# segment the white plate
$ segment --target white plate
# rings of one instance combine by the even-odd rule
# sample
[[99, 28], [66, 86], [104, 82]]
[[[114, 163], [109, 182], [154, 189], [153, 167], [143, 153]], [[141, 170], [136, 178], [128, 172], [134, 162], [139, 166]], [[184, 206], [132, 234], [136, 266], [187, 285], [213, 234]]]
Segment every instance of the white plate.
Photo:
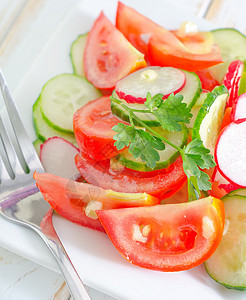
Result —
[[[147, 270], [132, 265], [125, 261], [115, 249], [105, 234], [81, 227], [55, 215], [54, 225], [72, 261], [85, 284], [119, 299], [142, 299], [198, 299], [241, 299], [245, 297], [244, 293], [225, 289], [209, 278], [202, 265], [189, 271], [175, 273], [165, 273]], [[67, 17], [37, 58], [31, 67], [15, 93], [16, 102], [25, 125], [30, 135], [34, 140], [35, 136], [32, 126], [32, 105], [37, 98], [44, 83], [55, 75], [72, 71], [69, 53], [71, 44], [79, 34], [87, 32], [102, 8], [109, 18], [113, 20], [116, 9], [116, 1], [84, 0], [78, 8]], [[12, 224], [0, 218], [0, 245], [51, 269], [58, 271], [56, 264], [46, 248], [37, 236], [29, 230]], [[201, 30], [210, 29], [211, 25], [204, 21], [189, 15], [185, 11], [169, 5], [165, 5], [162, 0], [149, 1], [137, 0], [132, 1], [126, 0], [125, 3], [137, 9], [141, 12], [167, 28], [177, 28], [182, 21], [191, 20], [195, 21]]]

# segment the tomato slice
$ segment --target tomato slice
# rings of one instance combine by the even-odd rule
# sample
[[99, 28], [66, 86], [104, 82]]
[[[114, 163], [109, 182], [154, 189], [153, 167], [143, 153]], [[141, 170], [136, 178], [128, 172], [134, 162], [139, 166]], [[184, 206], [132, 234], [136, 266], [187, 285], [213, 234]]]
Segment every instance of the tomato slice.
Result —
[[109, 96], [105, 96], [92, 101], [91, 101], [77, 111], [74, 115], [73, 119], [74, 133], [80, 150], [83, 156], [88, 159], [95, 160], [102, 160], [110, 158], [117, 155], [120, 151], [114, 146], [115, 141], [112, 137], [117, 133], [112, 130], [113, 126], [124, 122], [112, 114], [110, 100]]
[[101, 222], [114, 245], [121, 255], [130, 262], [141, 267], [161, 271], [177, 271], [186, 270], [196, 266], [202, 263], [212, 255], [220, 243], [223, 234], [224, 218], [224, 207], [223, 202], [218, 199], [212, 197], [209, 197], [195, 201], [179, 204], [173, 204], [159, 205], [152, 207], [129, 208], [125, 209], [101, 211], [96, 211]]
[[88, 35], [84, 55], [84, 68], [87, 79], [96, 87], [102, 89], [113, 89], [117, 81], [131, 72], [139, 68], [147, 66], [144, 59], [144, 55], [141, 53], [131, 45], [120, 31], [107, 19], [102, 11], [101, 13], [94, 23], [92, 28]]
[[218, 46], [212, 45], [209, 52], [201, 54], [193, 53], [190, 48], [195, 49], [194, 43], [199, 49], [206, 47], [205, 51], [207, 51], [208, 42], [204, 41], [206, 35], [202, 34], [198, 34], [194, 36], [185, 39], [187, 47], [171, 32], [160, 26], [131, 8], [119, 2], [118, 5], [116, 20], [116, 26], [138, 50], [145, 54], [151, 64], [161, 66], [171, 66], [184, 69], [190, 71], [195, 71], [207, 68], [222, 62], [222, 59], [220, 54], [220, 50]]
[[211, 72], [207, 69], [203, 69], [196, 72], [200, 80], [202, 85], [202, 89], [205, 91], [211, 92], [215, 87], [219, 85], [218, 81], [215, 79]]
[[79, 154], [75, 158], [75, 162], [78, 169], [82, 176], [90, 183], [105, 189], [111, 189], [118, 192], [139, 193], [145, 192], [160, 199], [166, 198], [177, 192], [186, 182], [187, 178], [183, 170], [183, 163], [180, 156], [169, 168], [148, 172], [142, 172], [131, 170], [127, 168], [124, 168], [118, 171], [112, 170], [110, 167], [110, 160], [100, 161], [95, 162], [87, 160]]
[[190, 22], [183, 22], [178, 30], [171, 31], [183, 44], [189, 51], [195, 54], [200, 54], [209, 53], [210, 51], [214, 41], [212, 32], [208, 31], [209, 32], [199, 32], [197, 29], [196, 25]]
[[150, 38], [148, 46], [148, 57], [151, 65], [168, 66], [172, 66], [177, 68], [181, 68], [186, 70], [194, 72], [200, 70], [205, 69], [218, 64], [222, 62], [222, 60], [218, 46], [213, 45], [210, 52], [205, 54], [195, 54], [189, 51], [179, 40], [175, 35], [168, 31], [161, 34], [154, 35]]
[[138, 12], [134, 9], [125, 5], [119, 1], [117, 10], [116, 19], [116, 27], [120, 30], [133, 46], [137, 48], [141, 52], [147, 55], [147, 48], [148, 40], [154, 32], [162, 31], [163, 28]]
[[225, 110], [224, 116], [222, 122], [221, 126], [221, 130], [222, 130], [232, 122], [233, 115], [231, 114], [233, 114], [232, 107], [227, 107]]
[[[95, 213], [95, 210], [99, 204], [100, 209], [106, 209], [130, 207], [154, 205], [161, 203], [158, 199], [145, 193], [132, 194], [122, 193], [118, 193], [111, 190], [104, 190], [98, 187], [86, 183], [78, 182], [47, 173], [34, 173], [34, 178], [38, 187], [46, 200], [57, 213], [69, 220], [78, 224], [95, 229], [100, 231], [104, 231]], [[95, 220], [87, 215], [94, 214]], [[91, 207], [88, 207], [89, 203]]]

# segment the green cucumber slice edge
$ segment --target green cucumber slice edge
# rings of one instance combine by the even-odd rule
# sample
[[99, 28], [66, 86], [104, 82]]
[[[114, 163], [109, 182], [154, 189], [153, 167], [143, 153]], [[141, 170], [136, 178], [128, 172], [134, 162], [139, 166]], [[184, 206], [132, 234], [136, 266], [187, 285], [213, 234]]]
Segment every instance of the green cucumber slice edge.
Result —
[[55, 129], [62, 132], [69, 133], [73, 133], [73, 115], [80, 107], [84, 105], [88, 102], [97, 98], [101, 96], [101, 93], [85, 78], [75, 74], [69, 74], [67, 73], [56, 76], [48, 81], [43, 87], [40, 96], [41, 105], [41, 109], [43, 117], [48, 124]]
[[208, 93], [206, 98], [198, 113], [193, 126], [192, 137], [193, 140], [197, 138], [202, 140], [205, 147], [209, 149], [212, 154], [214, 153], [214, 149], [215, 145], [220, 129], [228, 96], [228, 92], [225, 86], [219, 86], [214, 89], [211, 93]]
[[222, 84], [223, 80], [228, 68], [229, 64], [233, 61], [239, 59], [243, 61], [246, 60], [246, 36], [239, 31], [233, 28], [219, 28], [221, 29], [216, 29], [212, 31], [213, 36], [215, 44], [219, 45], [221, 51], [221, 55], [224, 62], [218, 65], [209, 68], [212, 74], [213, 74], [220, 84]]
[[65, 139], [70, 142], [76, 146], [77, 146], [77, 143], [74, 134], [68, 134], [58, 131], [51, 127], [46, 122], [43, 117], [41, 110], [40, 102], [40, 98], [38, 98], [34, 104], [33, 107], [33, 124], [35, 132], [39, 140], [43, 142], [49, 138], [52, 137], [56, 136], [61, 137]]
[[[205, 263], [206, 270], [210, 277], [217, 282], [230, 289], [242, 290], [246, 290], [246, 271], [245, 256], [246, 242], [245, 238], [246, 226], [246, 196], [238, 195], [239, 194], [231, 195], [228, 194], [222, 198], [225, 206], [225, 228], [221, 243], [214, 253]], [[238, 193], [241, 190], [237, 190]]]
[[81, 76], [85, 76], [84, 68], [83, 63], [84, 51], [87, 39], [88, 33], [84, 33], [86, 34], [79, 35], [76, 40], [72, 43], [70, 51], [70, 55], [73, 68], [75, 74], [77, 74]]

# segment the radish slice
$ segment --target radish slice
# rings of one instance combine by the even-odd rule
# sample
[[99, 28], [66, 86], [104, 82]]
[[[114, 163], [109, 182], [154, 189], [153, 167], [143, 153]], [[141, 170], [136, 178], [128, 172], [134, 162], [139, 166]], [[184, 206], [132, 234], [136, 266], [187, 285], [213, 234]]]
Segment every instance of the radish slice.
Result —
[[227, 104], [230, 108], [236, 100], [238, 96], [239, 86], [240, 81], [242, 74], [244, 70], [244, 64], [242, 61], [238, 60], [237, 60], [235, 61], [234, 61], [229, 65], [228, 70], [224, 78], [223, 84], [226, 86], [229, 92], [229, 96]]
[[235, 108], [233, 116], [233, 120], [235, 121], [239, 119], [246, 118], [246, 93], [245, 93], [241, 95], [240, 95], [235, 106]]
[[[239, 188], [240, 188], [240, 186], [236, 184], [230, 182], [224, 177], [223, 176], [219, 171], [217, 167], [215, 167], [212, 177], [212, 186], [214, 182], [216, 182], [219, 189], [223, 189], [225, 191], [224, 195], [230, 192]], [[215, 196], [214, 194], [213, 196]]]
[[211, 182], [216, 181], [220, 184], [230, 184], [230, 183], [227, 179], [222, 176], [217, 167], [215, 167], [214, 170], [211, 180], [213, 181]]
[[186, 79], [184, 72], [178, 69], [171, 67], [148, 67], [139, 70], [125, 77], [117, 82], [115, 90], [119, 98], [124, 100], [129, 103], [144, 103], [146, 100], [146, 96], [149, 91], [153, 97], [155, 94], [164, 94], [163, 99], [167, 98], [171, 93], [176, 93], [180, 91], [185, 85]]
[[215, 160], [217, 164], [220, 173], [230, 182], [238, 185], [242, 187], [246, 187], [246, 137], [246, 119], [240, 119], [228, 125], [221, 133], [218, 139], [215, 151]]
[[80, 152], [74, 145], [62, 138], [58, 137], [53, 137], [48, 139], [41, 145], [40, 154], [40, 159], [46, 172], [62, 177], [69, 179], [75, 179], [73, 180], [79, 179], [80, 175], [77, 169], [74, 161], [74, 157]]

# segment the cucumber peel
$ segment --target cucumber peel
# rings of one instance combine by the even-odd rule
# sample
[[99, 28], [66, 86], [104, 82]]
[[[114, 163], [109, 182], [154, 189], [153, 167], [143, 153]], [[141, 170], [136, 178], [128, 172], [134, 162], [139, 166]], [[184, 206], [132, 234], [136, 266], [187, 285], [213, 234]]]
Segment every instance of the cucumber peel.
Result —
[[225, 75], [227, 71], [229, 64], [233, 61], [238, 59], [243, 61], [246, 60], [246, 36], [237, 30], [233, 28], [222, 28], [218, 29], [212, 31], [213, 36], [215, 44], [219, 45], [221, 51], [221, 55], [224, 62], [218, 65], [209, 68], [209, 69], [218, 81], [221, 84]]
[[208, 93], [204, 103], [198, 113], [195, 121], [193, 126], [192, 139], [201, 139], [205, 147], [209, 149], [212, 154], [214, 153], [214, 149], [215, 145], [220, 129], [228, 96], [228, 92], [225, 86], [224, 85], [217, 87], [210, 93]]
[[64, 133], [57, 130], [56, 130], [47, 124], [43, 117], [41, 110], [41, 106], [40, 99], [39, 97], [34, 104], [33, 107], [33, 123], [35, 132], [39, 140], [43, 142], [49, 138], [52, 137], [56, 136], [61, 137], [65, 139], [75, 145], [77, 145], [77, 143], [75, 137], [73, 133], [69, 134]]
[[38, 155], [39, 157], [40, 155], [40, 147], [43, 143], [43, 141], [37, 138], [33, 143], [33, 145]]
[[191, 110], [192, 116], [191, 120], [190, 118], [190, 123], [188, 124], [187, 125], [188, 128], [191, 129], [193, 128], [195, 120], [197, 116], [199, 111], [204, 103], [205, 100], [207, 96], [207, 92], [202, 92], [196, 102], [194, 106], [193, 106]]
[[215, 252], [205, 263], [205, 267], [210, 277], [219, 283], [230, 289], [242, 290], [246, 290], [246, 242], [245, 238], [246, 230], [246, 202], [245, 189], [243, 192], [244, 196], [239, 194], [242, 193], [242, 189], [233, 191], [233, 194], [230, 193], [222, 198], [225, 208], [225, 228], [221, 243]]
[[70, 51], [70, 55], [73, 68], [75, 74], [82, 76], [85, 76], [83, 61], [84, 51], [87, 39], [88, 33], [80, 35], [79, 35], [76, 40], [72, 43]]

